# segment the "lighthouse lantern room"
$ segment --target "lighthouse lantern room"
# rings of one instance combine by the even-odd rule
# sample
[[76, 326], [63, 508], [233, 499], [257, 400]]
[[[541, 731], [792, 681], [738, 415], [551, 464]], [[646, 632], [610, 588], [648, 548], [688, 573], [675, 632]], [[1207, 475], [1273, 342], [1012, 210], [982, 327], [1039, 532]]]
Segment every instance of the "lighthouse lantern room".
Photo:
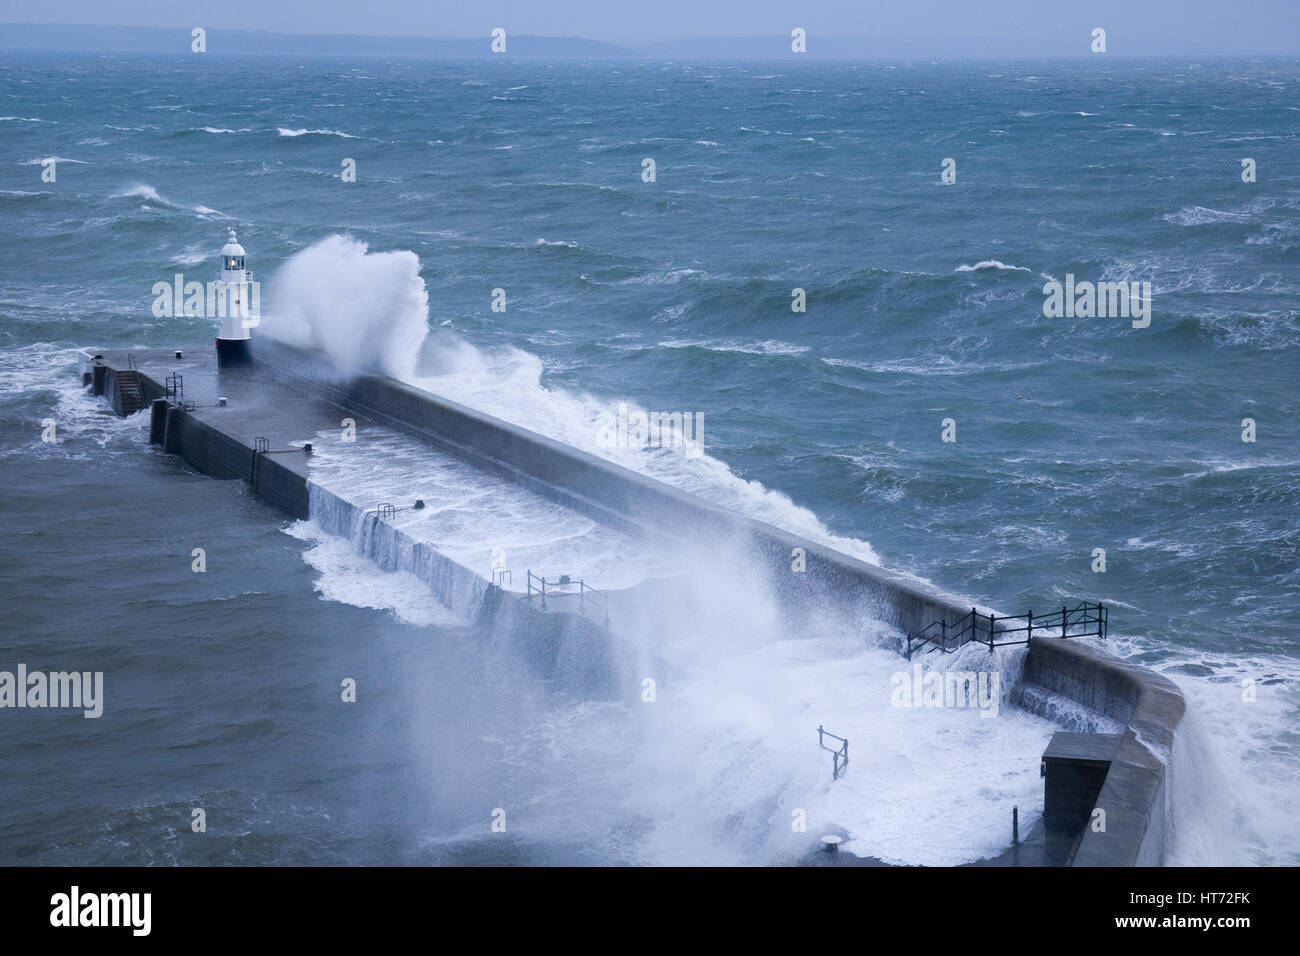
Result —
[[221, 251], [221, 270], [218, 277], [219, 291], [218, 301], [225, 306], [218, 311], [220, 327], [216, 341], [219, 367], [243, 364], [249, 361], [249, 344], [251, 340], [251, 330], [257, 323], [257, 297], [253, 282], [253, 273], [245, 267], [245, 249], [237, 242], [236, 231], [232, 228]]

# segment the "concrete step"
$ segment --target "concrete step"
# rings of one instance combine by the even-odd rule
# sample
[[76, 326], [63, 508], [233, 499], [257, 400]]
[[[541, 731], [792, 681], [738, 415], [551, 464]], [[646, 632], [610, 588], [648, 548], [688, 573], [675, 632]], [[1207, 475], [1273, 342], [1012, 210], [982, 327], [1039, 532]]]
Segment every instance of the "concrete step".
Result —
[[138, 371], [132, 369], [116, 371], [116, 389], [122, 413], [129, 414], [142, 410], [145, 404]]

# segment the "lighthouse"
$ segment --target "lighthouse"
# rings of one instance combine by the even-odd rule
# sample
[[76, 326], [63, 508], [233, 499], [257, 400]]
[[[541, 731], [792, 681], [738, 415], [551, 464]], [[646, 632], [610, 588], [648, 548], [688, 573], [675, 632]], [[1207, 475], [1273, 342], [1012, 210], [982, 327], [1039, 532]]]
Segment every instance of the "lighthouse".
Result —
[[221, 321], [216, 343], [219, 368], [248, 363], [252, 328], [259, 323], [260, 296], [251, 271], [245, 268], [245, 249], [238, 243], [235, 230], [231, 228], [226, 243], [221, 250], [222, 264], [217, 280], [217, 316]]

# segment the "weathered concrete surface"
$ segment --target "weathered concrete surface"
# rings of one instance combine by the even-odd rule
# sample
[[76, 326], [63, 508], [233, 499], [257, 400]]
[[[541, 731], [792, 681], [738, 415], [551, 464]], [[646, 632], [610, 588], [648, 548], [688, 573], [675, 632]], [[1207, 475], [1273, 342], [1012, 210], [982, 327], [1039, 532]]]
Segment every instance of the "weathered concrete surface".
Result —
[[1057, 831], [1048, 831], [1040, 817], [1018, 843], [1014, 843], [1000, 854], [992, 858], [968, 864], [973, 867], [1059, 867], [1067, 865], [1077, 845], [1077, 838], [1064, 835]]
[[1162, 866], [1170, 822], [1167, 787], [1167, 763], [1172, 757], [1174, 736], [1185, 712], [1185, 701], [1175, 684], [1150, 669], [1126, 662], [1079, 642], [1036, 637], [1031, 640], [1021, 679], [1068, 698], [1126, 725], [1113, 756], [1095, 806], [1105, 811], [1105, 832], [1086, 829], [1071, 862], [1077, 866]]
[[[83, 381], [88, 373], [97, 394], [102, 394], [120, 412], [116, 388], [117, 371], [133, 364], [139, 371], [139, 381], [146, 403], [167, 402], [167, 407], [149, 409], [151, 436], [167, 452], [179, 455], [199, 471], [216, 478], [239, 478], [249, 483], [258, 495], [294, 518], [307, 518], [306, 483], [310, 466], [300, 446], [322, 428], [337, 427], [339, 416], [335, 407], [267, 380], [251, 368], [218, 368], [210, 352], [193, 353], [177, 359], [174, 352], [165, 350], [87, 352], [82, 361]], [[181, 376], [181, 392], [168, 395], [165, 382], [174, 374]], [[257, 437], [267, 437], [272, 454], [256, 455], [254, 449]], [[218, 397], [229, 397], [226, 407], [218, 407]]]

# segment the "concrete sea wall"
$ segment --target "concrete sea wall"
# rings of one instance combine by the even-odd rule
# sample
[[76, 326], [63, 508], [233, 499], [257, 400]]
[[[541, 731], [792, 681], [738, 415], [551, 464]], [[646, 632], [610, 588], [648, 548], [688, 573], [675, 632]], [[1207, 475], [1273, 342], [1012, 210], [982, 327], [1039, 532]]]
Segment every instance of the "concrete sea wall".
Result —
[[1162, 866], [1171, 823], [1167, 781], [1174, 740], [1186, 708], [1182, 694], [1171, 681], [1149, 669], [1123, 661], [1079, 642], [1034, 636], [1026, 657], [1022, 680], [1075, 701], [1126, 726], [1095, 805], [1105, 813], [1105, 830], [1086, 828], [1071, 862], [1077, 866]]
[[[839, 600], [854, 595], [861, 609], [907, 633], [916, 633], [936, 619], [957, 620], [971, 609], [969, 603], [768, 525], [721, 509], [679, 490], [562, 443], [387, 378], [372, 376], [330, 386], [336, 400], [497, 474], [501, 474], [602, 521], [625, 530], [705, 541], [727, 540], [760, 559], [767, 571], [766, 586], [780, 593], [787, 606], [806, 607], [832, 594]], [[1164, 677], [1077, 642], [1037, 637], [1031, 642], [1022, 679], [1127, 726], [1096, 805], [1106, 811], [1106, 830], [1087, 829], [1073, 856], [1073, 866], [1162, 865], [1170, 825], [1166, 779], [1174, 736], [1185, 709], [1180, 691]], [[328, 376], [311, 358], [267, 350], [266, 360], [286, 374], [317, 381]], [[791, 554], [802, 548], [808, 567], [804, 576], [790, 573]]]
[[[317, 357], [259, 341], [254, 355], [280, 376], [321, 393], [340, 406], [356, 410], [377, 421], [625, 532], [701, 542], [707, 546], [729, 547], [744, 555], [765, 577], [754, 585], [779, 595], [786, 606], [800, 611], [834, 601], [856, 603], [859, 614], [882, 620], [904, 633], [915, 633], [941, 617], [952, 621], [971, 611], [971, 605], [891, 571], [872, 565], [785, 531], [716, 506], [697, 497], [596, 456], [486, 414], [385, 377], [367, 376], [350, 381], [337, 381], [331, 368]], [[795, 549], [801, 549], [807, 571], [792, 573]]]
[[[778, 595], [793, 618], [831, 602], [848, 610], [850, 619], [880, 619], [905, 634], [915, 634], [935, 620], [957, 621], [972, 605], [900, 574], [863, 562], [788, 532], [722, 509], [694, 496], [567, 445], [388, 378], [372, 375], [345, 382], [321, 358], [262, 340], [254, 348], [258, 371], [333, 407], [334, 420], [351, 415], [390, 427], [627, 533], [695, 542], [743, 554], [760, 577], [752, 585]], [[1185, 702], [1175, 686], [1164, 677], [1076, 641], [1033, 637], [1021, 681], [1067, 699], [1127, 727], [1096, 804], [1107, 812], [1106, 831], [1085, 831], [1072, 858], [1074, 865], [1161, 865], [1170, 826], [1167, 769]], [[293, 518], [309, 517], [308, 469], [303, 459], [254, 454], [249, 437], [162, 400], [153, 406], [152, 439], [208, 475], [247, 480], [257, 494]], [[497, 588], [485, 588], [477, 611], [544, 636], [528, 648], [552, 676], [564, 671], [563, 661], [584, 663], [586, 682], [621, 681], [592, 626], [554, 620], [574, 615], [547, 615]], [[114, 376], [124, 362], [94, 361], [87, 354], [82, 378], [117, 406]], [[435, 560], [418, 545], [394, 540], [385, 552], [395, 568], [417, 570]], [[140, 374], [146, 401], [165, 393], [154, 376]], [[791, 564], [796, 550], [802, 550], [807, 571], [794, 574]]]
[[627, 693], [636, 682], [610, 634], [595, 620], [580, 613], [547, 613], [519, 596], [490, 585], [487, 580], [390, 523], [360, 509], [316, 484], [307, 486], [312, 517], [328, 534], [358, 543], [360, 553], [384, 571], [409, 573], [422, 581], [445, 608], [480, 625], [478, 632], [491, 634], [506, 645], [509, 658], [523, 663], [537, 677], [575, 694]]

